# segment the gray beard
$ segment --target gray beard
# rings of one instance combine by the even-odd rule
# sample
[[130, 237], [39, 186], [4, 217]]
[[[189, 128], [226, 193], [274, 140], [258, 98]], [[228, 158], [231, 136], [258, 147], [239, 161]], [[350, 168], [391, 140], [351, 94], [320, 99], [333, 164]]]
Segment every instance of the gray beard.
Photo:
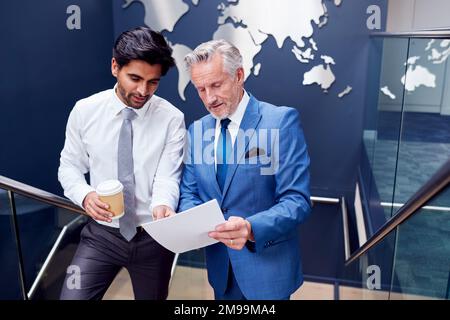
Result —
[[211, 116], [215, 119], [220, 121], [221, 120], [228, 118], [231, 115], [227, 113], [227, 114], [220, 116], [215, 115], [211, 112], [209, 112]]

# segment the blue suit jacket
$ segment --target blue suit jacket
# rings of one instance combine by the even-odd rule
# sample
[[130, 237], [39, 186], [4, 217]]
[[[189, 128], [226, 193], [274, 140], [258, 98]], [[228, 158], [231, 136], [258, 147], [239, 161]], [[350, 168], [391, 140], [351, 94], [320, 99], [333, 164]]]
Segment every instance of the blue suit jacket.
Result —
[[278, 107], [257, 100], [251, 95], [250, 100], [242, 120], [239, 133], [233, 149], [234, 164], [229, 164], [224, 188], [221, 192], [217, 183], [214, 160], [214, 131], [216, 121], [210, 114], [190, 125], [184, 172], [181, 184], [181, 192], [179, 210], [183, 211], [215, 198], [221, 207], [226, 220], [231, 216], [239, 216], [249, 220], [256, 242], [248, 242], [242, 250], [229, 249], [222, 242], [206, 247], [206, 258], [209, 282], [217, 293], [223, 294], [227, 286], [228, 270], [228, 261], [230, 261], [237, 281], [241, 290], [247, 299], [278, 299], [288, 297], [303, 283], [299, 246], [298, 225], [310, 214], [309, 169], [309, 157], [298, 113], [294, 108]]

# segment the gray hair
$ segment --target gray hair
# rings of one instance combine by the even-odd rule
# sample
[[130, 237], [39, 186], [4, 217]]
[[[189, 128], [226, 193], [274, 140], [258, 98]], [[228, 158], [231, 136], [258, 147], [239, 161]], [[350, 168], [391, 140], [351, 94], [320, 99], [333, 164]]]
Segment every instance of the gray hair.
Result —
[[236, 72], [242, 65], [242, 57], [238, 48], [237, 48], [226, 40], [220, 39], [222, 40], [213, 40], [203, 43], [198, 46], [190, 53], [185, 56], [184, 60], [187, 68], [189, 72], [190, 72], [193, 65], [202, 62], [207, 62], [217, 53], [221, 54], [223, 61], [224, 70], [226, 71], [233, 77], [235, 76]]

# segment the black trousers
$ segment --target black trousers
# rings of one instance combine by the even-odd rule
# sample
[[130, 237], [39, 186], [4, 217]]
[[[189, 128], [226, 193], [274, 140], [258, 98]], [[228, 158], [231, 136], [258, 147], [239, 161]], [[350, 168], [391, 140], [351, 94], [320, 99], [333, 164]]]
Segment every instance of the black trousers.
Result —
[[127, 269], [131, 278], [135, 299], [139, 300], [146, 299], [159, 300], [166, 299], [168, 294], [168, 287], [174, 254], [160, 245], [141, 228], [138, 228], [138, 232], [133, 239], [129, 242], [124, 239], [118, 229], [102, 225], [92, 220], [83, 229], [81, 233], [81, 239], [71, 265], [68, 267], [60, 298], [64, 300], [100, 300], [122, 267]]

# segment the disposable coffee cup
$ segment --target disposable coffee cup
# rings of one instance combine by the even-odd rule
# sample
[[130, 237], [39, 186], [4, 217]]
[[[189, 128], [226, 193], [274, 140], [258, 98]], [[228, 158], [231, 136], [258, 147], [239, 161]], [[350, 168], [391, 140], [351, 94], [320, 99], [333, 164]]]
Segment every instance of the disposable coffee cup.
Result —
[[106, 210], [113, 214], [112, 220], [117, 219], [124, 215], [124, 205], [123, 190], [123, 186], [120, 181], [116, 180], [108, 180], [101, 183], [97, 186], [96, 193], [98, 194], [99, 198], [102, 202], [107, 203], [110, 207]]

